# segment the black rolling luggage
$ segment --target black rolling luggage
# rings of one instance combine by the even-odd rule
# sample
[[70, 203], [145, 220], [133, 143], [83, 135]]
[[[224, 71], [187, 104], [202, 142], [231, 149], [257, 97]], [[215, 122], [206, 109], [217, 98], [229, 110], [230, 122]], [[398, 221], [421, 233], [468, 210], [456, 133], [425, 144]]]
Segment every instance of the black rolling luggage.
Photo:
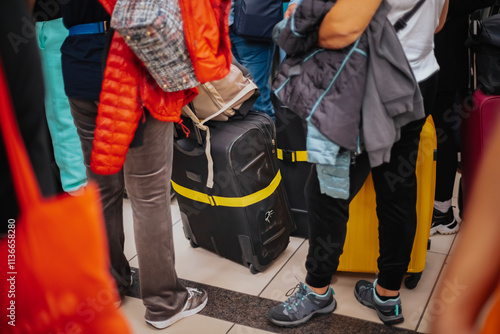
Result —
[[[264, 270], [287, 248], [291, 231], [295, 228], [289, 209], [276, 158], [275, 137], [275, 127], [270, 117], [262, 113], [251, 112], [243, 119], [230, 119], [226, 122], [211, 121], [205, 124], [209, 127], [209, 141], [205, 132], [191, 127], [196, 136], [191, 135], [187, 139], [182, 131], [177, 131], [178, 135], [175, 141], [172, 181], [173, 187], [177, 194], [185, 235], [193, 247], [200, 246], [221, 256], [249, 267], [252, 274]], [[209, 179], [213, 179], [213, 187], [206, 186]], [[210, 158], [213, 162], [213, 169], [209, 163]], [[207, 155], [207, 142], [210, 148]], [[212, 178], [208, 172], [213, 171]]]
[[307, 162], [306, 139], [306, 131], [304, 127], [304, 121], [292, 111], [282, 105], [277, 99], [273, 99], [273, 103], [275, 111], [276, 117], [277, 147], [278, 165], [281, 171], [284, 185], [293, 217], [297, 227], [291, 235], [307, 238], [309, 234], [308, 229], [308, 214], [304, 191], [311, 168], [311, 163]]

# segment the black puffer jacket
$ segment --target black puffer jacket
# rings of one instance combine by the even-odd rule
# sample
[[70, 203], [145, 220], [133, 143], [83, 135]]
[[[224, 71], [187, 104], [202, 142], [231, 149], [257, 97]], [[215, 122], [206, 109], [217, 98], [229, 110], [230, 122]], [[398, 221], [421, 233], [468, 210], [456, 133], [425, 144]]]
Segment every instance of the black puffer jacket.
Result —
[[345, 48], [337, 50], [324, 49], [315, 47], [318, 39], [318, 29], [324, 17], [337, 1], [329, 0], [304, 0], [296, 9], [290, 19], [281, 22], [275, 29], [275, 41], [289, 56], [285, 61], [273, 83], [273, 89], [277, 97], [287, 106], [302, 118], [311, 120], [321, 133], [334, 143], [351, 151], [356, 151], [360, 125], [362, 101], [364, 96], [367, 70], [368, 41], [365, 33], [353, 44]]

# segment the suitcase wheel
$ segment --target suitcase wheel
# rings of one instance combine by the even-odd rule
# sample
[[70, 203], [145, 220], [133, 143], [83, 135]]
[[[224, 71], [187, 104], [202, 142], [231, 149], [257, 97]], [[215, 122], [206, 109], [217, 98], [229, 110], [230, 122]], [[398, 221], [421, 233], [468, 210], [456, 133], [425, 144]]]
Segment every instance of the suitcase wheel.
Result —
[[194, 242], [194, 241], [190, 239], [189, 241], [192, 248], [197, 248], [200, 246]]
[[255, 275], [256, 274], [259, 272], [254, 266], [253, 264], [250, 264], [249, 267], [250, 272]]
[[422, 272], [418, 273], [414, 273], [409, 275], [404, 281], [405, 287], [409, 289], [414, 289], [417, 285], [421, 278], [422, 274]]

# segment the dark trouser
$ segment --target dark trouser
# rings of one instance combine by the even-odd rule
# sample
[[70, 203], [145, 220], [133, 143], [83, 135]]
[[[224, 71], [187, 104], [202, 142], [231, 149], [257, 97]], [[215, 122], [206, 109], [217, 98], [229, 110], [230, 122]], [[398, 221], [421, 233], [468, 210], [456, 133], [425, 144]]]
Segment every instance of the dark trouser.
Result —
[[444, 91], [436, 93], [436, 100], [431, 114], [435, 122], [437, 138], [436, 183], [436, 187], [435, 200], [443, 202], [451, 199], [453, 195], [453, 191], [458, 163], [457, 153], [459, 149], [458, 148], [457, 138], [456, 134], [460, 126], [460, 116], [454, 110], [455, 103], [457, 95], [455, 91]]
[[97, 102], [84, 100], [70, 99], [71, 110], [81, 142], [88, 178], [97, 182], [99, 186], [109, 244], [112, 273], [120, 289], [128, 287], [130, 276], [130, 267], [124, 253], [123, 210], [123, 197], [125, 186], [132, 205], [135, 241], [140, 270], [141, 297], [146, 308], [146, 319], [154, 321], [162, 321], [181, 311], [187, 299], [187, 291], [176, 276], [170, 204], [170, 182], [173, 152], [173, 124], [159, 121], [151, 117], [147, 118], [142, 146], [129, 148], [123, 169], [114, 175], [97, 175], [90, 170], [90, 160], [97, 113]]
[[[367, 154], [364, 153], [357, 157], [350, 170], [350, 198], [346, 200], [336, 199], [321, 193], [315, 165], [313, 166], [305, 189], [309, 215], [309, 249], [306, 261], [307, 276], [306, 283], [314, 287], [323, 287], [329, 285], [333, 274], [337, 271], [346, 236], [350, 201], [360, 190], [371, 170], [376, 194], [377, 214], [379, 221], [379, 233], [380, 255], [378, 259], [379, 275], [377, 285], [390, 290], [399, 290], [403, 277], [407, 270], [410, 260], [417, 223], [416, 210], [417, 184], [415, 171], [420, 135], [425, 118], [408, 124], [401, 129], [401, 139], [392, 146], [390, 162], [371, 169]], [[424, 100], [426, 110], [431, 110], [435, 90], [436, 74], [419, 84]]]

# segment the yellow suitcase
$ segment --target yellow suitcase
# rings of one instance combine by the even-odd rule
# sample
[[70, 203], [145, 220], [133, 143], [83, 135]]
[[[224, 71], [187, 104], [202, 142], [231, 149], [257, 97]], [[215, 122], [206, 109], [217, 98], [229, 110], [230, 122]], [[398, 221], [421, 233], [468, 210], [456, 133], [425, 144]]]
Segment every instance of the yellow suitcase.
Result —
[[[363, 187], [350, 204], [350, 218], [347, 225], [347, 235], [343, 253], [340, 258], [339, 271], [374, 273], [378, 271], [377, 264], [377, 259], [379, 255], [378, 224], [376, 209], [375, 194], [371, 174], [366, 181]], [[405, 279], [405, 287], [412, 289], [417, 285], [425, 266], [434, 200], [436, 167], [434, 153], [437, 146], [436, 134], [432, 118], [428, 117], [421, 134], [416, 171], [418, 187], [417, 194], [417, 229], [408, 271], [411, 275]]]

